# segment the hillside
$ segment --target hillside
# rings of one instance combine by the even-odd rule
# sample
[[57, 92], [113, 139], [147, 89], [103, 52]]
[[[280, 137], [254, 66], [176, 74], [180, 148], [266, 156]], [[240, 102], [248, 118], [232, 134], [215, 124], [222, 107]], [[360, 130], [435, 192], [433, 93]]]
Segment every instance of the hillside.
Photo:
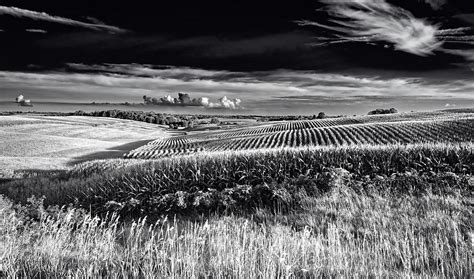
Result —
[[275, 148], [311, 146], [329, 146], [377, 144], [404, 144], [426, 142], [468, 142], [474, 139], [472, 131], [474, 126], [474, 113], [432, 112], [434, 113], [414, 113], [346, 118], [316, 120], [288, 121], [251, 127], [214, 132], [199, 133], [155, 140], [124, 155], [125, 158], [153, 159], [175, 155], [190, 154], [198, 152], [215, 152]]
[[47, 171], [54, 170], [65, 170], [71, 168], [74, 164], [94, 159], [121, 157], [123, 153], [144, 144], [150, 140], [163, 137], [167, 135], [160, 126], [151, 124], [119, 119], [72, 116], [52, 116], [36, 114], [16, 115], [0, 116], [0, 174], [0, 178], [7, 178], [17, 176], [25, 172]]

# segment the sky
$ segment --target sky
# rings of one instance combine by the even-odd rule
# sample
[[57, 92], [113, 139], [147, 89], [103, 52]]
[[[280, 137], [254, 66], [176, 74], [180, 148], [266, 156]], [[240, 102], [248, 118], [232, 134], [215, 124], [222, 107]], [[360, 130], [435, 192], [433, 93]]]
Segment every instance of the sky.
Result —
[[[141, 102], [143, 94], [158, 98], [183, 92], [195, 97], [206, 97], [218, 103], [218, 98], [241, 99], [241, 105], [235, 113], [294, 114], [312, 114], [323, 111], [333, 114], [360, 114], [376, 108], [395, 107], [402, 111], [470, 107], [474, 106], [474, 9], [465, 0], [323, 0], [301, 1], [173, 1], [167, 4], [150, 1], [47, 1], [31, 1], [7, 0], [0, 2], [0, 102], [10, 102], [20, 93], [38, 104], [46, 102], [71, 103], [107, 102]], [[166, 108], [179, 112], [179, 108]]]

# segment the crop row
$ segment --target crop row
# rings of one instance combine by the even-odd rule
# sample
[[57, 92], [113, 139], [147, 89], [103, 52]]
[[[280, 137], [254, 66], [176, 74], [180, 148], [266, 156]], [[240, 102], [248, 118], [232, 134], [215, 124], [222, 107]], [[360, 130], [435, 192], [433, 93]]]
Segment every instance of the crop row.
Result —
[[[334, 145], [332, 146], [371, 144], [375, 145], [382, 144], [433, 142], [464, 142], [473, 140], [473, 122], [469, 118], [459, 120], [419, 121], [392, 122], [342, 125], [329, 127], [309, 127], [302, 129], [289, 129], [280, 131], [268, 132], [264, 134], [255, 135], [251, 134], [236, 136], [231, 132], [227, 137], [212, 139], [203, 136], [200, 140], [199, 135], [189, 136], [182, 136], [174, 138], [162, 139], [136, 149], [125, 155], [126, 158], [154, 159], [173, 155], [188, 154], [203, 151], [213, 152], [217, 151], [238, 150], [310, 146], [321, 146]], [[305, 123], [310, 121], [301, 121]]]
[[[356, 124], [366, 124], [389, 123], [418, 120], [433, 120], [438, 121], [455, 119], [460, 120], [472, 117], [472, 114], [451, 114], [429, 113], [421, 113], [397, 115], [374, 116], [353, 118], [341, 118], [295, 121], [289, 121], [282, 123], [269, 124], [260, 126], [235, 129], [228, 131], [209, 132], [186, 136], [178, 136], [164, 139], [160, 139], [150, 142], [149, 145], [154, 145], [154, 149], [195, 149], [202, 145], [204, 141], [228, 140], [233, 139], [241, 139], [249, 137], [267, 137], [279, 132], [283, 132], [297, 130], [305, 130], [317, 128], [340, 126], [344, 126]], [[324, 140], [318, 142], [308, 138], [310, 143], [314, 141], [317, 144], [325, 144]], [[291, 143], [290, 146], [296, 146]], [[336, 142], [331, 144], [337, 144]]]

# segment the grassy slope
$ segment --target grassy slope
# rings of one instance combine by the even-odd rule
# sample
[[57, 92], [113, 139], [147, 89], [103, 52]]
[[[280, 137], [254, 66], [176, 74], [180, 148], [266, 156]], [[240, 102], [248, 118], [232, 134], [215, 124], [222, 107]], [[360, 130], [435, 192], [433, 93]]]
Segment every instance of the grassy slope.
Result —
[[[0, 116], [0, 143], [2, 147], [0, 151], [0, 177], [19, 170], [36, 169], [49, 170], [70, 168], [71, 163], [98, 158], [117, 157], [130, 150], [144, 144], [143, 140], [149, 140], [165, 136], [164, 132], [155, 125], [131, 121], [115, 119], [72, 116], [66, 117], [61, 117], [34, 115], [23, 115], [19, 116]], [[134, 142], [139, 144], [129, 145]]]

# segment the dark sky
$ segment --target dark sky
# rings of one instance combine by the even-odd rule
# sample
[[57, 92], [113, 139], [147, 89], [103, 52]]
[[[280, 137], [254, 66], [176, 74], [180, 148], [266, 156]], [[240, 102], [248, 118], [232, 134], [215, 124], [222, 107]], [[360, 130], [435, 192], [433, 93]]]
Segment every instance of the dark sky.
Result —
[[[317, 42], [319, 37], [328, 35], [328, 31], [320, 28], [298, 26], [294, 21], [304, 19], [327, 23], [328, 15], [323, 11], [314, 11], [326, 5], [316, 0], [284, 1], [247, 1], [165, 1], [113, 1], [109, 0], [93, 1], [76, 0], [62, 1], [29, 1], [10, 0], [1, 2], [3, 7], [14, 7], [89, 23], [100, 22], [126, 30], [122, 33], [112, 33], [102, 30], [96, 30], [26, 17], [16, 17], [9, 14], [0, 15], [0, 35], [2, 54], [0, 58], [0, 69], [21, 69], [32, 64], [47, 67], [57, 67], [67, 62], [92, 64], [103, 63], [138, 63], [185, 66], [214, 69], [247, 70], [267, 70], [281, 68], [313, 70], [337, 70], [362, 67], [367, 68], [405, 70], [425, 70], [447, 68], [466, 61], [464, 57], [447, 53], [422, 57], [401, 51], [395, 51], [386, 48], [384, 42], [375, 44], [352, 42], [321, 47], [309, 46], [311, 42]], [[422, 0], [391, 1], [412, 12], [414, 16], [426, 18], [449, 27], [469, 26], [474, 24], [474, 10], [465, 1], [453, 0], [436, 9]], [[433, 4], [443, 0], [431, 0]], [[460, 14], [465, 15], [464, 20], [460, 18]], [[48, 33], [31, 31], [43, 30]]]
[[0, 5], [0, 103], [12, 100], [21, 92], [36, 101], [55, 102], [127, 101], [140, 102], [143, 95], [160, 97], [182, 91], [216, 100], [225, 96], [242, 99], [242, 104], [252, 113], [297, 113], [321, 110], [336, 113], [364, 112], [377, 107], [394, 106], [402, 110], [474, 106], [474, 6], [467, 0], [313, 0], [271, 1], [267, 0], [201, 1], [126, 1], [98, 0], [37, 1], [3, 0]]

